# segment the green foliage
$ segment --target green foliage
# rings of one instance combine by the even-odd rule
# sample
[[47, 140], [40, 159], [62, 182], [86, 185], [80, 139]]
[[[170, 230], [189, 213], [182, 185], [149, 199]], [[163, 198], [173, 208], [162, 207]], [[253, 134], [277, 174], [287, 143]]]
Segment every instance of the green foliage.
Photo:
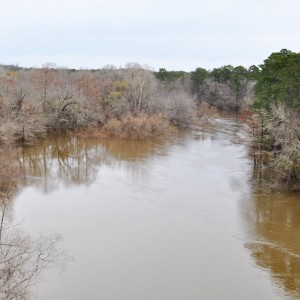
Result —
[[190, 73], [193, 87], [192, 85], [193, 92], [197, 92], [199, 98], [200, 87], [203, 86], [204, 83], [206, 78], [208, 77], [209, 73], [206, 69], [202, 68], [198, 67], [200, 68], [196, 68], [196, 70]]
[[113, 85], [116, 90], [116, 91], [121, 92], [127, 91], [126, 90], [128, 87], [129, 83], [125, 81], [116, 81], [112, 83], [114, 84]]
[[257, 80], [258, 76], [260, 72], [259, 66], [258, 68], [256, 65], [251, 65], [248, 69], [248, 73], [249, 79], [253, 80]]
[[171, 83], [183, 77], [186, 73], [187, 72], [181, 71], [168, 71], [164, 68], [160, 68], [159, 71], [160, 72], [154, 72], [154, 74], [156, 77], [158, 79], [162, 81], [167, 83]]
[[233, 68], [229, 82], [230, 87], [234, 90], [236, 97], [236, 101], [241, 98], [244, 95], [249, 77], [249, 74], [247, 69], [246, 69], [242, 66], [238, 66], [234, 68]]
[[247, 69], [242, 66], [240, 66], [234, 67], [230, 65], [228, 65], [218, 68], [214, 68], [210, 73], [210, 77], [212, 77], [216, 82], [223, 83], [234, 83], [244, 81], [249, 79], [250, 77], [250, 73]]
[[230, 65], [228, 65], [218, 68], [214, 68], [210, 73], [210, 77], [212, 77], [216, 82], [220, 83], [224, 83], [228, 82], [231, 78], [234, 67]]
[[196, 68], [196, 70], [192, 72], [191, 73], [191, 80], [194, 82], [192, 83], [198, 86], [203, 84], [205, 80], [208, 76], [209, 74], [207, 70], [199, 67], [200, 68]]
[[272, 53], [264, 62], [264, 64], [260, 65], [261, 70], [257, 76], [258, 83], [256, 84], [255, 89], [256, 98], [251, 108], [255, 110], [264, 108], [270, 111], [272, 104], [279, 104], [281, 103], [292, 109], [300, 109], [300, 53], [295, 53], [285, 49], [284, 49], [279, 52]]
[[248, 80], [249, 76], [249, 72], [248, 71], [245, 67], [241, 66], [236, 66], [238, 67], [233, 68], [231, 75], [231, 81], [237, 81]]
[[218, 68], [216, 68], [211, 71], [210, 76], [215, 81], [219, 83], [223, 83], [227, 84], [234, 93], [235, 95], [235, 106], [237, 110], [245, 94], [247, 86], [250, 76], [250, 74], [248, 70], [242, 66], [232, 67], [234, 66], [229, 65]]
[[127, 101], [125, 98], [125, 94], [126, 90], [128, 87], [128, 82], [124, 81], [114, 81], [113, 84], [114, 90], [111, 91], [104, 100], [103, 103], [104, 108], [106, 116], [107, 117], [120, 117], [120, 116], [127, 108]]

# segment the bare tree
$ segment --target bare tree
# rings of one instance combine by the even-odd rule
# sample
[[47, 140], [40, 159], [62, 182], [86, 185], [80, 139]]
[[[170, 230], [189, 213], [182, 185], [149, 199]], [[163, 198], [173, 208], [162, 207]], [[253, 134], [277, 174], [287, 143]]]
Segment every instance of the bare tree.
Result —
[[86, 71], [81, 71], [75, 74], [75, 78], [74, 82], [75, 88], [81, 98], [85, 98], [87, 103], [88, 108], [88, 112], [90, 119], [98, 123], [103, 123], [105, 119], [109, 116], [109, 110], [106, 101], [108, 97], [113, 90], [113, 83], [109, 76], [106, 78], [97, 73], [96, 74]]
[[59, 130], [63, 131], [68, 129], [72, 129], [85, 126], [87, 122], [88, 116], [88, 111], [86, 103], [86, 97], [80, 94], [76, 88], [74, 83], [74, 79], [71, 75], [67, 70], [59, 70], [56, 79], [56, 85], [54, 90], [49, 94], [49, 98], [46, 102], [46, 110], [48, 113], [48, 125], [50, 129]]
[[245, 123], [243, 134], [235, 137], [236, 142], [248, 144], [250, 152], [253, 156], [254, 168], [260, 179], [266, 170], [272, 170], [271, 177], [281, 183], [285, 183], [290, 189], [300, 189], [300, 129], [299, 112], [289, 109], [283, 105], [277, 105], [272, 107], [270, 113], [264, 110], [260, 110], [255, 113], [246, 110], [242, 113], [241, 118]]
[[190, 126], [193, 122], [196, 115], [196, 104], [193, 97], [189, 94], [182, 88], [178, 87], [170, 89], [163, 87], [162, 86], [159, 92], [156, 97], [156, 105], [154, 105], [154, 109], [158, 112], [165, 114], [168, 118], [171, 124], [185, 127]]
[[63, 268], [69, 257], [63, 251], [59, 249], [58, 244], [61, 238], [58, 234], [41, 235], [36, 239], [34, 239], [14, 226], [10, 226], [6, 221], [6, 215], [10, 200], [5, 193], [0, 193], [1, 211], [2, 209], [0, 224], [0, 298], [4, 300], [17, 300], [22, 299], [24, 300], [31, 299], [31, 288], [38, 283], [42, 276], [48, 268], [54, 267]]
[[40, 69], [32, 70], [30, 74], [31, 80], [31, 84], [32, 92], [35, 92], [36, 96], [36, 101], [34, 109], [36, 113], [37, 112], [41, 109], [45, 110], [45, 106], [46, 102], [49, 98], [49, 94], [50, 94], [55, 85], [56, 74], [57, 72], [55, 68], [55, 64], [49, 63], [44, 65], [42, 69]]
[[271, 112], [272, 116], [269, 120], [267, 127], [271, 137], [273, 157], [271, 166], [273, 167], [278, 178], [288, 184], [293, 185], [295, 189], [299, 189], [300, 183], [300, 127], [299, 112], [287, 108], [283, 105], [276, 106], [273, 106]]
[[125, 80], [128, 82], [127, 96], [129, 101], [133, 107], [133, 113], [138, 116], [142, 108], [147, 106], [147, 103], [154, 94], [154, 86], [156, 79], [152, 72], [148, 66], [142, 66], [136, 63], [130, 63], [126, 65], [127, 72], [126, 70]]

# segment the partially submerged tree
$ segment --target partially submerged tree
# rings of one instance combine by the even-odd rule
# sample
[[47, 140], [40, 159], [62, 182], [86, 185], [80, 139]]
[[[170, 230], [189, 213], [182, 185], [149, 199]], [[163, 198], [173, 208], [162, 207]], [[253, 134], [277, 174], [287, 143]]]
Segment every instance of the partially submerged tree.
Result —
[[277, 106], [273, 106], [271, 113], [272, 117], [268, 125], [268, 129], [271, 134], [273, 155], [272, 166], [278, 178], [286, 183], [294, 186], [294, 188], [300, 188], [300, 121], [298, 112], [288, 109], [282, 105]]
[[[260, 66], [261, 70], [256, 77], [258, 81], [255, 87], [255, 100], [251, 106], [251, 116], [246, 119], [250, 149], [257, 149], [258, 144], [259, 153], [266, 150], [270, 155], [269, 162], [266, 167], [267, 170], [272, 170], [272, 177], [294, 189], [300, 189], [300, 124], [299, 120], [300, 114], [300, 53], [294, 53], [288, 50], [284, 49], [279, 52], [272, 53], [264, 62], [264, 64]], [[254, 157], [257, 151], [253, 151]]]
[[[163, 69], [155, 73], [147, 65], [143, 66], [136, 63], [130, 63], [124, 68], [116, 68], [112, 66], [107, 66], [102, 69], [94, 70], [70, 70], [56, 67], [52, 64], [45, 65], [41, 68], [24, 69], [20, 68], [15, 69], [2, 67], [0, 71], [0, 144], [10, 144], [18, 142], [24, 145], [33, 145], [39, 138], [44, 137], [47, 133], [71, 130], [90, 127], [103, 126], [112, 118], [119, 120], [128, 116], [138, 117], [141, 113], [145, 113], [149, 118], [156, 114], [162, 114], [164, 119], [177, 126], [189, 126], [193, 120], [195, 106], [206, 100], [202, 95], [201, 88], [205, 83], [208, 72], [204, 69], [198, 68], [190, 74], [182, 71], [167, 71]], [[198, 94], [198, 101], [194, 100], [192, 88], [195, 94]]]

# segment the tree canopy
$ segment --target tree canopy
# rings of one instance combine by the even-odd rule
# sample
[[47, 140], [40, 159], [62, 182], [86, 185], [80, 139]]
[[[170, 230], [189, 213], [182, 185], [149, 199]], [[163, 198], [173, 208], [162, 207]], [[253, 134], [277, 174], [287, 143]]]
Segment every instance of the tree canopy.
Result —
[[300, 53], [295, 53], [283, 48], [280, 52], [274, 52], [265, 60], [263, 64], [259, 66], [261, 70], [256, 77], [258, 81], [255, 87], [255, 93], [256, 95], [255, 100], [252, 106], [253, 109], [263, 109], [270, 110], [273, 103], [274, 104], [284, 104], [286, 107], [294, 109], [300, 109]]
[[183, 71], [168, 71], [164, 68], [160, 68], [159, 71], [160, 72], [154, 72], [154, 73], [157, 78], [158, 79], [164, 82], [170, 83], [175, 81], [179, 79], [185, 75], [187, 73]]

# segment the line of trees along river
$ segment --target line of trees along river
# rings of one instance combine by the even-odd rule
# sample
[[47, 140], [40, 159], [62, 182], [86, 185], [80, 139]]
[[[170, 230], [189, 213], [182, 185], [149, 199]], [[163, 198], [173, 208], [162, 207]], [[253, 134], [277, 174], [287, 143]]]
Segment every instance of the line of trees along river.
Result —
[[208, 107], [213, 106], [218, 108], [240, 110], [252, 97], [252, 89], [254, 82], [254, 76], [257, 71], [253, 66], [248, 70], [241, 66], [236, 67], [226, 66], [209, 71], [199, 68], [190, 73], [179, 71], [168, 71], [161, 69], [157, 72], [153, 72], [149, 66], [131, 63], [122, 68], [108, 66], [98, 70], [71, 70], [48, 64], [41, 68], [34, 68], [26, 69], [13, 66], [1, 66], [0, 71], [0, 143], [22, 142], [24, 144], [31, 144], [51, 131], [63, 131], [84, 128], [91, 126], [103, 126], [110, 135], [120, 136], [122, 130], [125, 136], [140, 138], [156, 135], [164, 135], [168, 130], [168, 125], [187, 127], [194, 123], [197, 118], [203, 116], [203, 111], [210, 114]]
[[[143, 139], [155, 136], [165, 135], [171, 131], [172, 126], [189, 127], [203, 119], [212, 116], [215, 112], [215, 108], [243, 111], [242, 118], [246, 124], [245, 137], [241, 137], [240, 141], [246, 142], [249, 146], [260, 175], [267, 169], [268, 174], [273, 173], [273, 181], [284, 183], [289, 188], [298, 190], [300, 178], [300, 161], [299, 140], [300, 132], [299, 115], [300, 99], [299, 54], [285, 49], [270, 55], [260, 66], [252, 66], [247, 69], [242, 66], [235, 67], [228, 65], [210, 71], [200, 67], [191, 72], [160, 70], [154, 73], [149, 66], [131, 63], [122, 68], [108, 66], [98, 70], [72, 70], [56, 67], [50, 64], [43, 67], [26, 69], [13, 66], [1, 66], [0, 71], [0, 145], [16, 144], [31, 145], [49, 133], [92, 128], [98, 130], [98, 135], [105, 135], [121, 138]], [[93, 131], [85, 131], [90, 135]], [[264, 159], [267, 155], [269, 159]]]

